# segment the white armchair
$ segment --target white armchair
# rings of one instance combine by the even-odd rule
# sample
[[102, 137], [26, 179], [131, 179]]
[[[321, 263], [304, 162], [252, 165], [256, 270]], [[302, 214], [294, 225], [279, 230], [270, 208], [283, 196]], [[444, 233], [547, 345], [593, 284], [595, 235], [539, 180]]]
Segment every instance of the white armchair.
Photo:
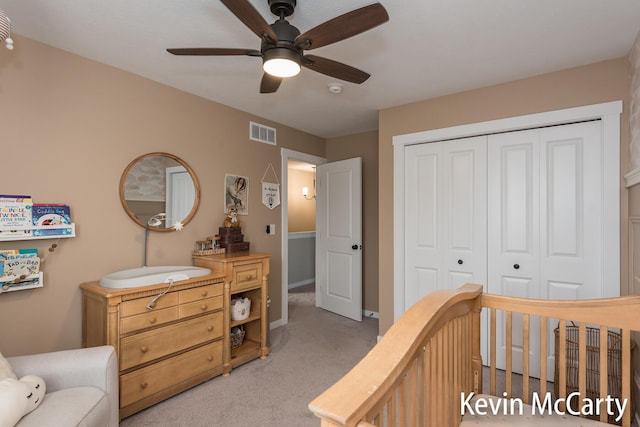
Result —
[[30, 374], [41, 376], [45, 380], [47, 394], [38, 408], [21, 419], [17, 427], [69, 426], [98, 427], [115, 427], [119, 425], [119, 395], [117, 354], [112, 346], [97, 347], [69, 350], [25, 356], [6, 357], [18, 377]]

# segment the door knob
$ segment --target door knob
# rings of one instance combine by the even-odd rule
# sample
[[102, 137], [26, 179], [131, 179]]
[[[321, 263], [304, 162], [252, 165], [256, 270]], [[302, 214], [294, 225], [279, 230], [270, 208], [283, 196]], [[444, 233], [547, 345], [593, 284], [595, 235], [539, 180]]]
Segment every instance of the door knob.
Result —
[[460, 265], [464, 264], [463, 263], [463, 260], [462, 259], [458, 259], [457, 263]]
[[519, 264], [514, 264], [513, 268], [517, 270], [521, 267], [520, 266]]
[[362, 249], [362, 246], [360, 245], [354, 244], [353, 246], [352, 244], [352, 249], [355, 250]]

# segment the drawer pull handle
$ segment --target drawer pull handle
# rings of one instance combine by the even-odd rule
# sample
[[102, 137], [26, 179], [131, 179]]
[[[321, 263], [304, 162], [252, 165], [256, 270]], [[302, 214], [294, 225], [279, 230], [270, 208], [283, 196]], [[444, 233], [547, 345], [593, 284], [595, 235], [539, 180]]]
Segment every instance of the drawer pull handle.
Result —
[[211, 332], [214, 330], [214, 327], [212, 326], [208, 326], [207, 329], [210, 333]]
[[208, 294], [208, 292], [206, 291], [202, 291], [201, 295], [204, 297], [206, 297]]
[[143, 353], [147, 353], [148, 351], [148, 347], [146, 346], [142, 346], [140, 349], [141, 352]]
[[208, 361], [211, 362], [213, 361], [213, 356], [209, 355], [207, 358]]
[[148, 385], [147, 382], [143, 382], [140, 384], [140, 388], [142, 389], [146, 389]]
[[208, 309], [208, 305], [204, 305], [204, 303], [201, 307], [202, 312], [203, 311], [206, 311]]
[[153, 317], [155, 318], [151, 318], [149, 321], [150, 324], [155, 324], [157, 322], [157, 318]]

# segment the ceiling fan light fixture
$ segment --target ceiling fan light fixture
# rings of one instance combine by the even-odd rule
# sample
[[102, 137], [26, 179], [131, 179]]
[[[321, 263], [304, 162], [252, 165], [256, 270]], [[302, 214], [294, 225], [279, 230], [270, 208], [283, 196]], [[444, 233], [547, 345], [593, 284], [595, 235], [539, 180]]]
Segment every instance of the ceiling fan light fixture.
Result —
[[286, 48], [274, 48], [267, 50], [264, 54], [264, 59], [263, 68], [265, 72], [276, 77], [280, 77], [282, 78], [296, 76], [301, 71], [299, 56], [296, 52]]

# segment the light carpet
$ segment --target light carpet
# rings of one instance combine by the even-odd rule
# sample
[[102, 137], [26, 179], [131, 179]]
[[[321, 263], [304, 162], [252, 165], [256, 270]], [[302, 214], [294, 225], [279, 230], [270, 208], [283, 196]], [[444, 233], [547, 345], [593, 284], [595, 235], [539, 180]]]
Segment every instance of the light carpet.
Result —
[[281, 427], [286, 426], [306, 427], [318, 427], [321, 423], [308, 409], [307, 404], [320, 394], [352, 368], [376, 344], [378, 329], [378, 319], [366, 318], [360, 323], [315, 307], [315, 295], [307, 287], [289, 292], [289, 324], [271, 331], [271, 354], [264, 360], [256, 359], [233, 370], [231, 375], [217, 377], [123, 420], [120, 427], [161, 426]]

